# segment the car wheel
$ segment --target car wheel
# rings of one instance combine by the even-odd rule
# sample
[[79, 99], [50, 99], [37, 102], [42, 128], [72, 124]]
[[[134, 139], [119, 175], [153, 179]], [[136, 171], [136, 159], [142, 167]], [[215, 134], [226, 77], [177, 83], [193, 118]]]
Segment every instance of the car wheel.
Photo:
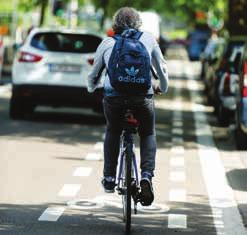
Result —
[[93, 108], [94, 113], [95, 112], [99, 113], [100, 114], [104, 114], [103, 105], [100, 105]]
[[239, 126], [238, 126], [235, 133], [235, 136], [237, 149], [242, 150], [247, 150], [247, 134], [244, 133]]
[[22, 118], [23, 114], [22, 106], [21, 102], [12, 97], [10, 101], [9, 114], [10, 118], [13, 119], [18, 119]]
[[226, 109], [220, 104], [219, 105], [217, 111], [217, 116], [218, 124], [223, 127], [224, 127], [228, 126], [230, 122], [229, 111]]
[[28, 115], [32, 114], [34, 110], [34, 105], [31, 104], [22, 100], [21, 99], [21, 98], [12, 97], [10, 101], [9, 114], [10, 118], [13, 119], [21, 119]]

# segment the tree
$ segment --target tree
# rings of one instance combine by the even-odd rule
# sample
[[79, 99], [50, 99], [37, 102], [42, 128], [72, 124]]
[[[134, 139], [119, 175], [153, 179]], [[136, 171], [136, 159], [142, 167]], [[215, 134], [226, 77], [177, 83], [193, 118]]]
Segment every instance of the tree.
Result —
[[37, 5], [40, 5], [40, 17], [39, 26], [42, 26], [44, 23], [46, 9], [48, 4], [48, 0], [39, 0], [38, 2], [37, 0]]
[[21, 11], [28, 12], [30, 11], [36, 7], [40, 7], [40, 17], [39, 26], [42, 26], [44, 23], [46, 9], [48, 4], [48, 0], [32, 0], [34, 1], [26, 0], [19, 0], [18, 7]]
[[103, 9], [103, 17], [102, 17], [100, 25], [101, 25], [101, 28], [103, 28], [104, 22], [107, 16], [108, 17], [112, 17], [115, 12], [120, 8], [124, 6], [134, 7], [141, 10], [145, 9], [149, 9], [152, 8], [153, 4], [152, 1], [140, 0], [136, 1], [130, 0], [122, 0], [118, 1], [114, 0], [92, 0], [92, 1], [96, 7], [96, 8], [100, 8]]
[[137, 8], [139, 10], [148, 10], [152, 9], [158, 11], [161, 15], [165, 15], [169, 17], [179, 19], [187, 23], [193, 22], [195, 19], [195, 11], [198, 10], [208, 12], [209, 10], [223, 13], [226, 6], [225, 0], [209, 0], [205, 1], [199, 0], [192, 0], [188, 1], [184, 0], [157, 0], [153, 1], [141, 0], [137, 1], [131, 0], [92, 0], [96, 7], [97, 8], [102, 8], [104, 11], [103, 21], [107, 17], [111, 17], [117, 9], [124, 6], [128, 6]]

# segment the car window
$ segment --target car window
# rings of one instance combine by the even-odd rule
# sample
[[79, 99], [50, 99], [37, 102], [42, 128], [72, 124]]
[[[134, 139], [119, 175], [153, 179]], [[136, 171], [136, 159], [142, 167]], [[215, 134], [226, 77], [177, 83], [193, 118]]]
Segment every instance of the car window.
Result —
[[95, 52], [98, 46], [102, 40], [100, 37], [92, 35], [86, 34], [78, 34], [58, 33], [52, 32], [50, 33], [39, 33], [35, 34], [31, 41], [31, 46], [44, 51], [60, 52], [81, 53], [90, 53]]

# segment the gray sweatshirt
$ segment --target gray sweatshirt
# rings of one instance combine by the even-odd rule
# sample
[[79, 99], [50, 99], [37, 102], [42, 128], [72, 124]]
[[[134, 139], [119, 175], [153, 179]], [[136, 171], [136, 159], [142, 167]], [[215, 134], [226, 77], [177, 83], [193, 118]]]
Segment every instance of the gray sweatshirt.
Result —
[[[93, 93], [96, 88], [102, 84], [102, 78], [103, 80], [103, 84], [106, 97], [107, 96], [117, 96], [117, 93], [111, 85], [109, 79], [108, 74], [103, 72], [103, 76], [99, 80], [99, 74], [103, 71], [101, 71], [104, 65], [108, 68], [108, 64], [111, 53], [113, 48], [115, 44], [115, 40], [111, 37], [106, 37], [101, 43], [97, 49], [94, 60], [94, 64], [91, 72], [88, 77], [88, 92]], [[150, 56], [152, 65], [155, 70], [157, 75], [159, 79], [159, 85], [161, 89], [164, 94], [168, 89], [168, 73], [167, 66], [158, 44], [154, 37], [150, 33], [144, 32], [141, 36], [139, 40], [143, 43], [147, 50]], [[147, 94], [154, 94], [152, 86], [148, 91]]]

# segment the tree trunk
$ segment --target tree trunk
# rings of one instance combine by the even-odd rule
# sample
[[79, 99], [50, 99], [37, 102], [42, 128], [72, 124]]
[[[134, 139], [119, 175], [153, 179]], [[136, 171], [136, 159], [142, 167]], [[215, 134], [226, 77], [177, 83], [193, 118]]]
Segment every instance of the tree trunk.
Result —
[[247, 0], [229, 0], [228, 5], [229, 12], [228, 13], [228, 24], [227, 24], [230, 35], [246, 35], [247, 33], [247, 16], [246, 12], [247, 6]]
[[106, 17], [107, 17], [108, 13], [107, 11], [109, 0], [101, 0], [101, 6], [103, 10], [103, 15], [100, 21], [100, 27], [102, 31], [104, 26], [104, 25]]
[[42, 0], [41, 3], [40, 18], [39, 26], [42, 26], [44, 24], [45, 16], [45, 11], [48, 4], [48, 0]]

